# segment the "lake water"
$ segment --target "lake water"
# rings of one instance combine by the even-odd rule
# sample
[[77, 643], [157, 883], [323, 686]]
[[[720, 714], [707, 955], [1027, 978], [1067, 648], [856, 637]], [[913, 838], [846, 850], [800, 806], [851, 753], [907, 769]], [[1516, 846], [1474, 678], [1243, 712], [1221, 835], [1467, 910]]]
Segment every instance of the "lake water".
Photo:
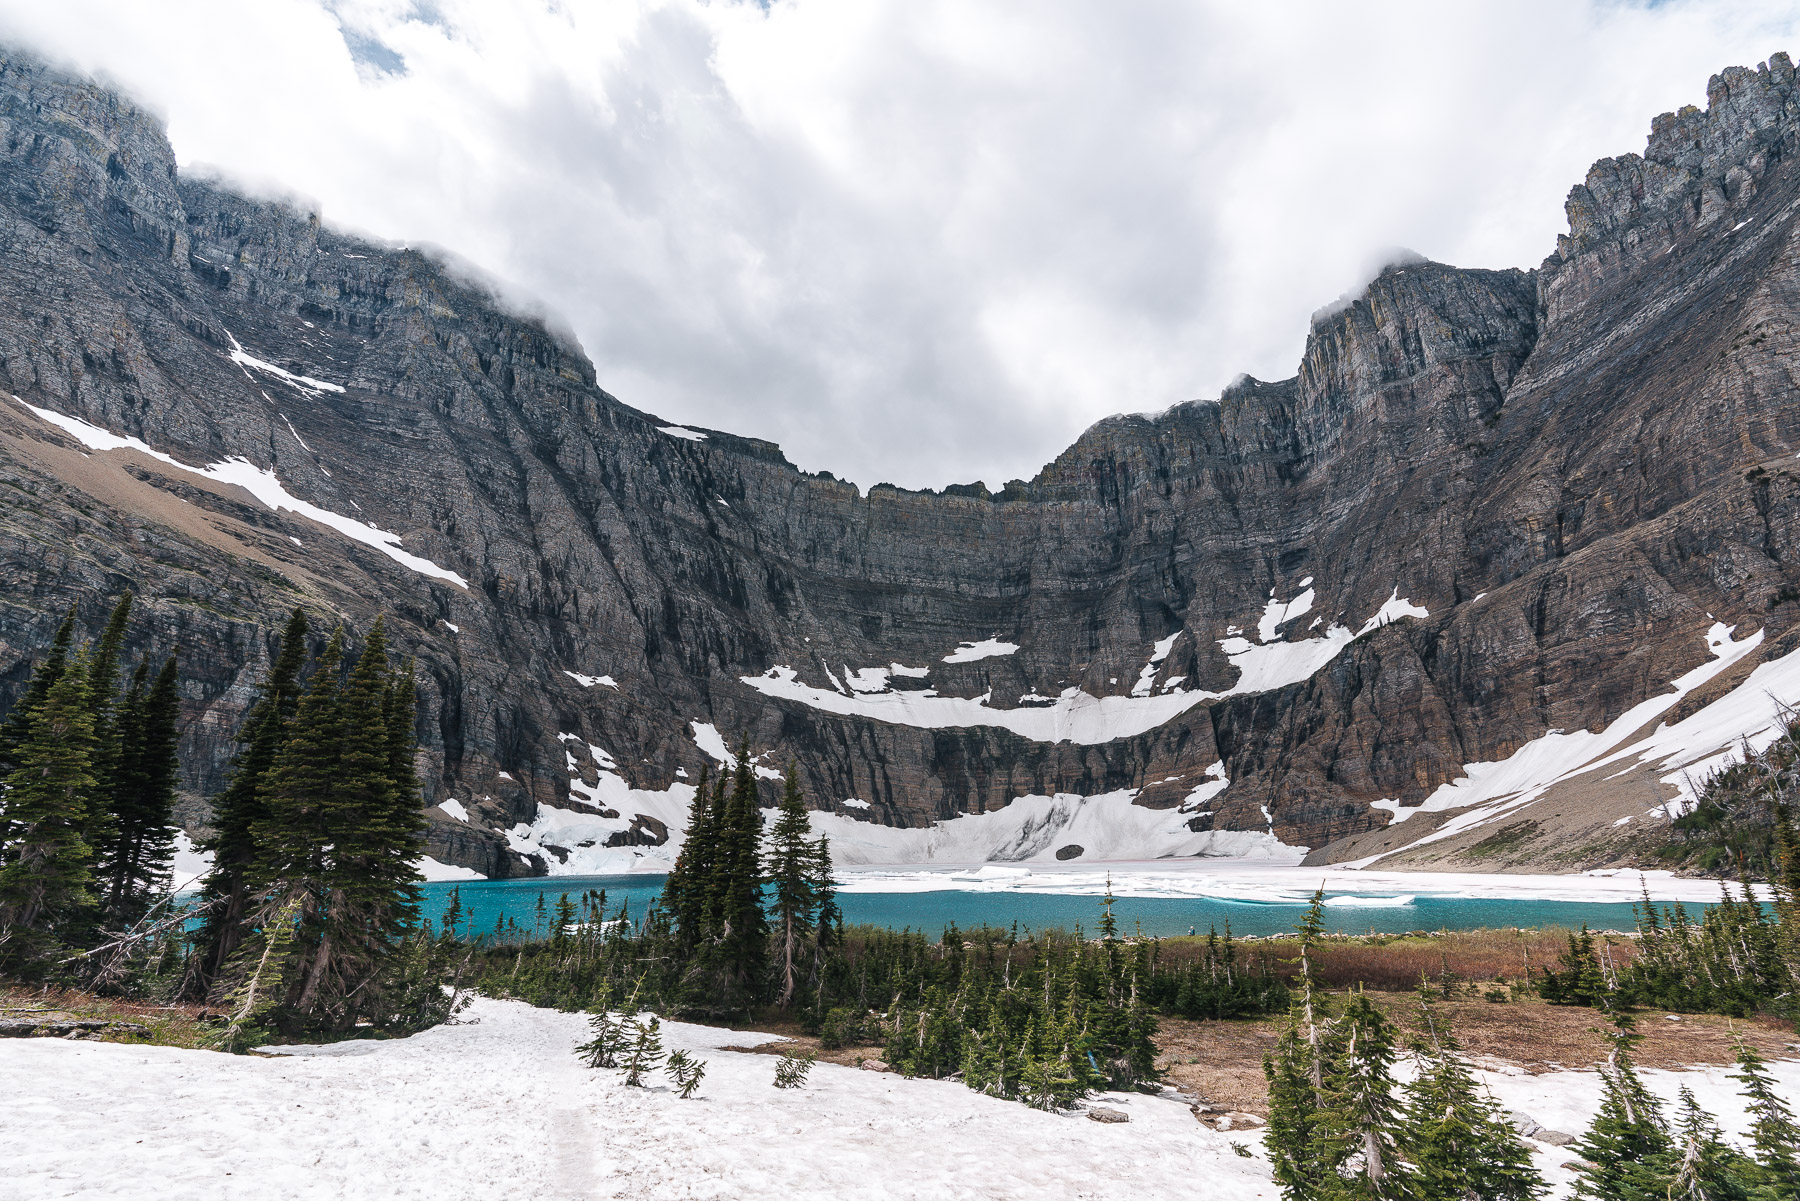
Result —
[[[1327, 927], [1333, 931], [1355, 933], [1495, 927], [1558, 927], [1627, 930], [1636, 928], [1629, 903], [1554, 900], [1439, 897], [1373, 898], [1328, 892]], [[922, 930], [934, 937], [951, 921], [963, 928], [990, 925], [1095, 930], [1100, 904], [1098, 897], [1027, 892], [945, 890], [924, 892], [848, 892], [838, 898], [847, 923]], [[624, 902], [635, 919], [659, 893], [664, 877], [639, 874], [619, 876], [558, 877], [423, 884], [424, 914], [436, 921], [456, 888], [475, 933], [491, 931], [497, 917], [508, 917], [527, 930], [534, 927], [539, 896], [550, 911], [564, 891], [577, 901], [585, 890], [605, 889], [609, 917]], [[1228, 900], [1208, 897], [1178, 898], [1119, 897], [1113, 909], [1121, 931], [1167, 936], [1229, 925], [1236, 935], [1266, 935], [1291, 931], [1306, 905], [1292, 902]]]

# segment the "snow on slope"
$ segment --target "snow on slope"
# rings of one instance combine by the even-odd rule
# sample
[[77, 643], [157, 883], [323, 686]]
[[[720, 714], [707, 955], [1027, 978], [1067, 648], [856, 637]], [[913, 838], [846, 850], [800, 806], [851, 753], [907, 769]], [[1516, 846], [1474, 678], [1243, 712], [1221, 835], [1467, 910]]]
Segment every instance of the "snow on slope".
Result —
[[[998, 726], [1035, 741], [1098, 744], [1147, 732], [1208, 700], [1267, 691], [1304, 681], [1332, 660], [1357, 637], [1401, 616], [1428, 616], [1428, 611], [1398, 596], [1398, 588], [1356, 633], [1335, 623], [1319, 638], [1287, 643], [1270, 627], [1274, 639], [1256, 643], [1232, 635], [1219, 643], [1240, 674], [1238, 680], [1224, 692], [1189, 691], [1167, 685], [1160, 695], [1148, 695], [1156, 667], [1168, 654], [1178, 634], [1156, 642], [1150, 662], [1128, 696], [1095, 697], [1076, 687], [1065, 688], [1051, 704], [1012, 709], [990, 708], [991, 693], [974, 698], [942, 696], [934, 690], [887, 692], [884, 669], [865, 669], [853, 695], [805, 684], [794, 668], [779, 664], [760, 676], [740, 676], [742, 682], [768, 696], [794, 701], [826, 712], [924, 728]], [[1273, 610], [1303, 612], [1297, 600], [1286, 604], [1271, 598], [1262, 625]], [[873, 688], [879, 671], [882, 690]]]
[[[580, 1068], [572, 1049], [586, 1037], [586, 1016], [479, 998], [459, 1022], [399, 1040], [281, 1048], [270, 1058], [56, 1039], [0, 1039], [0, 1072], [12, 1096], [0, 1119], [7, 1160], [0, 1199], [72, 1196], [184, 1201], [193, 1198], [301, 1201], [482, 1201], [502, 1197], [832, 1201], [975, 1198], [1003, 1201], [1255, 1201], [1276, 1196], [1256, 1132], [1218, 1133], [1196, 1122], [1184, 1103], [1160, 1095], [1101, 1095], [1095, 1101], [1130, 1114], [1127, 1124], [1102, 1124], [1038, 1111], [982, 1095], [951, 1081], [913, 1080], [819, 1063], [802, 1090], [774, 1090], [772, 1057], [721, 1050], [769, 1037], [667, 1021], [664, 1043], [707, 1061], [699, 1097], [682, 1102], [656, 1074], [647, 1088], [625, 1088], [618, 1073]], [[1531, 1075], [1477, 1073], [1503, 1104], [1551, 1128], [1579, 1133], [1598, 1106], [1599, 1081], [1591, 1071]], [[1645, 1083], [1667, 1102], [1686, 1084], [1735, 1140], [1744, 1138], [1746, 1118], [1725, 1068], [1680, 1072], [1645, 1070]], [[1534, 1158], [1564, 1198], [1572, 1184], [1567, 1151], [1536, 1144]], [[1770, 1064], [1780, 1093], [1800, 1091], [1800, 1062]]]
[[898, 864], [1054, 863], [1056, 850], [1072, 844], [1082, 847], [1084, 860], [1159, 859], [1174, 856], [1232, 857], [1298, 863], [1307, 849], [1288, 847], [1264, 831], [1193, 831], [1187, 828], [1193, 812], [1185, 809], [1156, 810], [1132, 804], [1137, 790], [1122, 790], [1090, 797], [1069, 794], [1018, 797], [998, 810], [937, 821], [923, 828], [894, 828], [823, 811], [810, 814], [814, 833], [829, 835], [834, 861], [845, 865]]
[[1409, 846], [1435, 842], [1492, 821], [1543, 796], [1555, 784], [1607, 768], [1617, 775], [1649, 762], [1668, 772], [1661, 779], [1678, 790], [1678, 804], [1692, 802], [1692, 786], [1717, 768], [1739, 760], [1745, 739], [1757, 751], [1774, 740], [1782, 725], [1782, 707], [1800, 703], [1800, 650], [1757, 667], [1741, 685], [1674, 726], [1659, 724], [1649, 736], [1621, 747], [1625, 740], [1674, 707], [1680, 700], [1761, 647], [1765, 633], [1760, 630], [1742, 639], [1733, 639], [1734, 628], [1716, 622], [1704, 636], [1715, 658], [1672, 681], [1672, 692], [1652, 697], [1626, 711], [1599, 733], [1552, 731], [1528, 743], [1503, 761], [1465, 764], [1463, 777], [1440, 786], [1418, 807], [1404, 808], [1392, 801], [1376, 802], [1403, 822], [1415, 812], [1473, 807]]
[[1019, 649], [1019, 644], [1001, 641], [995, 636], [981, 641], [961, 643], [953, 652], [943, 657], [943, 662], [955, 664], [976, 661], [990, 657], [1011, 655]]
[[[637, 871], [664, 872], [670, 870], [682, 843], [696, 785], [678, 780], [665, 790], [633, 789], [618, 772], [618, 765], [610, 753], [568, 732], [557, 736], [564, 743], [571, 798], [583, 804], [583, 808], [565, 808], [539, 803], [532, 823], [520, 823], [504, 832], [511, 851], [541, 857], [551, 875], [588, 875]], [[643, 817], [661, 825], [667, 839], [660, 845], [605, 845], [609, 837], [628, 834], [636, 826], [641, 832], [648, 823], [633, 821]], [[585, 748], [589, 762], [585, 769], [574, 752]], [[585, 777], [590, 768], [595, 778], [591, 784]]]
[[298, 390], [309, 395], [316, 396], [324, 392], [343, 393], [345, 388], [337, 384], [307, 376], [293, 374], [274, 364], [249, 354], [227, 329], [225, 333], [233, 346], [229, 358], [244, 370], [245, 375], [254, 382], [255, 377], [250, 375], [250, 371], [254, 370], [271, 376], [294, 387]]
[[140, 439], [116, 435], [77, 419], [34, 406], [14, 397], [20, 404], [44, 420], [64, 430], [93, 451], [134, 450], [192, 475], [243, 488], [272, 511], [289, 510], [372, 548], [417, 573], [467, 588], [467, 581], [458, 574], [402, 549], [399, 536], [295, 498], [286, 490], [274, 473], [235, 456], [205, 467], [190, 466], [151, 448]]

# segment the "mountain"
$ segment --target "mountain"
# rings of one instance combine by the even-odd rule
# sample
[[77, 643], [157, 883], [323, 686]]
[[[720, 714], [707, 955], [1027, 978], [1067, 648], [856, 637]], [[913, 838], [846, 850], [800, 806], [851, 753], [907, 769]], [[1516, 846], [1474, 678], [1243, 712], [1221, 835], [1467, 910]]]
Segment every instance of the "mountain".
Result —
[[1569, 233], [1536, 270], [1485, 271], [1414, 260], [1385, 269], [1356, 300], [1316, 315], [1295, 377], [1241, 380], [1217, 399], [1098, 423], [1031, 481], [917, 492], [798, 471], [767, 441], [672, 425], [609, 396], [577, 346], [436, 255], [353, 238], [307, 213], [180, 172], [157, 118], [118, 94], [5, 49], [0, 79], [0, 701], [14, 696], [71, 601], [92, 630], [122, 588], [141, 597], [140, 646], [184, 652], [189, 823], [202, 825], [281, 618], [294, 605], [362, 629], [380, 611], [401, 651], [416, 658], [432, 859], [494, 876], [604, 870], [672, 858], [698, 773], [747, 742], [771, 798], [791, 762], [840, 856], [852, 861], [1088, 859], [1229, 853], [1443, 865], [1585, 867], [1621, 861], [1672, 799], [1800, 693], [1799, 465], [1800, 89], [1786, 55], [1714, 77], [1707, 105], [1657, 117], [1645, 152], [1599, 161], [1568, 197]]

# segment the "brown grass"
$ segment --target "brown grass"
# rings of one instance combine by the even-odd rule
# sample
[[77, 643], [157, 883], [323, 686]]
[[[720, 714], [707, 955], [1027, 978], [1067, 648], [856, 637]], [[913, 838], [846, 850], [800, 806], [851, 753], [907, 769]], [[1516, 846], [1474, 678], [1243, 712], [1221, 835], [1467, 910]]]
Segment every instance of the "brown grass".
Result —
[[[1364, 987], [1385, 991], [1407, 991], [1417, 986], [1422, 978], [1488, 982], [1522, 980], [1556, 964], [1567, 946], [1568, 931], [1552, 928], [1351, 936], [1326, 936], [1309, 955], [1315, 979], [1328, 988]], [[1292, 936], [1241, 942], [1238, 953], [1252, 961], [1268, 955], [1280, 975], [1292, 982], [1298, 978], [1298, 940]], [[1163, 961], [1182, 963], [1204, 954], [1204, 939], [1163, 939]], [[1621, 936], [1601, 937], [1596, 942], [1606, 944], [1615, 964], [1623, 965], [1635, 955], [1635, 940]]]
[[209, 1014], [199, 1005], [168, 1005], [108, 998], [72, 989], [53, 987], [29, 988], [24, 986], [0, 984], [0, 1017], [20, 1016], [44, 1020], [59, 1018], [109, 1020], [143, 1027], [147, 1033], [137, 1034], [121, 1030], [98, 1035], [95, 1041], [103, 1041], [196, 1048], [210, 1047], [216, 1039], [217, 1027], [204, 1020]]

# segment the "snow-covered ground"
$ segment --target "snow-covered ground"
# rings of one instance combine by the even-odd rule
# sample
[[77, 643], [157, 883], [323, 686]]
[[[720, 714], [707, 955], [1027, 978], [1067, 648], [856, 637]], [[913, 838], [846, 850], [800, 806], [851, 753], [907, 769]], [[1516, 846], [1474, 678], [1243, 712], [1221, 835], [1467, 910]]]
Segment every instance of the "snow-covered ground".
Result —
[[[587, 1029], [582, 1016], [481, 999], [455, 1024], [399, 1041], [288, 1049], [275, 1058], [44, 1039], [0, 1042], [0, 1073], [10, 1093], [0, 1109], [0, 1146], [7, 1148], [0, 1200], [66, 1196], [238, 1201], [362, 1198], [595, 1198], [826, 1201], [861, 1198], [1103, 1199], [1198, 1198], [1221, 1201], [1275, 1198], [1256, 1132], [1213, 1133], [1174, 1099], [1136, 1095], [1097, 1099], [1130, 1115], [1125, 1125], [1040, 1113], [945, 1082], [911, 1080], [820, 1063], [803, 1090], [775, 1090], [773, 1058], [717, 1049], [763, 1041], [758, 1035], [667, 1023], [665, 1044], [698, 1053], [709, 1065], [699, 1097], [683, 1102], [657, 1076], [649, 1089], [626, 1089], [616, 1072], [584, 1070], [571, 1053]], [[1484, 1076], [1502, 1102], [1548, 1127], [1579, 1134], [1594, 1109], [1599, 1087], [1591, 1072]], [[1665, 1098], [1686, 1082], [1732, 1134], [1742, 1134], [1743, 1119], [1724, 1069], [1645, 1075]], [[1567, 1194], [1566, 1152], [1539, 1145], [1538, 1163]], [[1800, 1089], [1800, 1062], [1772, 1065], [1788, 1096]]]
[[586, 1070], [571, 1052], [585, 1036], [585, 1018], [510, 1002], [478, 1001], [457, 1024], [395, 1042], [343, 1044], [266, 1059], [181, 1050], [45, 1040], [0, 1042], [0, 1073], [11, 1095], [0, 1109], [0, 1145], [7, 1148], [0, 1198], [95, 1197], [208, 1199], [343, 1198], [606, 1198], [835, 1199], [1273, 1197], [1262, 1161], [1235, 1156], [1228, 1135], [1211, 1132], [1175, 1100], [1138, 1096], [1108, 1099], [1132, 1118], [1121, 1126], [1040, 1113], [945, 1082], [915, 1081], [821, 1063], [803, 1090], [776, 1090], [770, 1056], [717, 1051], [717, 1047], [767, 1041], [755, 1035], [669, 1023], [665, 1044], [699, 1053], [709, 1066], [699, 1097], [683, 1102], [657, 1076], [651, 1089], [626, 1089], [615, 1072]]

